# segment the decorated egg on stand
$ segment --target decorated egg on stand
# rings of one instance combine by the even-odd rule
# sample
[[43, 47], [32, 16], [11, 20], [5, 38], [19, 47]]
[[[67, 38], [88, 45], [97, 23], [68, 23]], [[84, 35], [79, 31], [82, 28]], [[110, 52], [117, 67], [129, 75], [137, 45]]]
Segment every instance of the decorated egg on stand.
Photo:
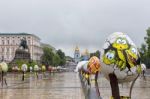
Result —
[[6, 62], [1, 62], [0, 65], [0, 72], [3, 71], [3, 72], [7, 72], [8, 70], [8, 66]]
[[27, 64], [22, 64], [21, 70], [24, 72], [26, 72], [28, 68]]
[[42, 72], [45, 72], [46, 70], [46, 66], [44, 65], [42, 65]]
[[39, 66], [37, 65], [34, 66], [34, 70], [36, 73], [39, 69]]
[[115, 97], [111, 99], [121, 99], [117, 97], [120, 97], [118, 83], [130, 82], [132, 81], [131, 87], [130, 90], [130, 96], [131, 98], [131, 94], [134, 83], [140, 73], [141, 73], [140, 56], [137, 48], [133, 41], [131, 40], [129, 36], [121, 32], [117, 32], [112, 34], [105, 40], [105, 42], [101, 51], [101, 60], [100, 58], [101, 64], [101, 71], [108, 80], [110, 81], [112, 90], [112, 96]]
[[116, 32], [116, 33], [111, 34], [106, 40], [104, 44], [103, 48], [101, 52], [101, 59], [102, 67], [102, 71], [107, 79], [109, 80], [108, 74], [113, 73], [115, 74], [117, 78], [119, 83], [125, 82], [129, 82], [136, 78], [137, 76], [141, 71], [140, 60], [140, 56], [138, 50], [136, 46], [133, 42], [129, 37], [129, 36], [125, 34], [120, 32]]
[[7, 86], [6, 75], [8, 70], [8, 66], [6, 62], [4, 62], [4, 61], [0, 63], [0, 75], [1, 73], [0, 77], [1, 75], [0, 80], [2, 83], [1, 82], [2, 86], [3, 88], [3, 83], [4, 81], [6, 86]]
[[87, 66], [89, 66], [87, 68], [89, 72], [89, 73], [94, 74], [96, 74], [96, 72], [99, 72], [101, 67], [100, 64], [100, 60], [95, 56], [94, 56], [90, 58]]

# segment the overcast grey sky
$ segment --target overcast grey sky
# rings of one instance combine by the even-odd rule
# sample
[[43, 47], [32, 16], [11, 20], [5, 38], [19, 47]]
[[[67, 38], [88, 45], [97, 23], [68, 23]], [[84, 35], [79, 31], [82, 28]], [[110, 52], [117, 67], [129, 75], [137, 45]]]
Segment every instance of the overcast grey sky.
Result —
[[35, 34], [41, 38], [42, 42], [50, 44], [57, 49], [61, 49], [68, 55], [73, 56], [73, 52], [76, 45], [78, 45], [82, 51], [87, 48], [91, 52], [95, 51], [101, 48], [105, 40], [108, 35], [114, 32], [118, 32], [118, 31], [127, 33], [135, 43], [136, 45], [140, 46], [141, 43], [144, 42], [144, 37], [146, 34], [146, 30], [150, 25], [150, 0], [0, 0], [0, 32], [4, 33], [7, 32], [25, 32]]

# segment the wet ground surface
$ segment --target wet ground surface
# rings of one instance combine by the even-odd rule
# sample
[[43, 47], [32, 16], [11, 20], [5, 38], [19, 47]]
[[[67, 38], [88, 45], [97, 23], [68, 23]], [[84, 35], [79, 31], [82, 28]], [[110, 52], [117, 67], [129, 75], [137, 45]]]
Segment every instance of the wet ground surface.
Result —
[[[4, 87], [0, 86], [0, 99], [85, 99], [85, 91], [86, 90], [82, 89], [81, 83], [79, 77], [76, 73], [72, 72], [63, 72], [65, 73], [46, 74], [46, 78], [41, 74], [39, 75], [39, 79], [37, 79], [34, 73], [25, 75], [25, 81], [21, 81], [21, 74], [8, 74], [7, 76], [7, 80], [8, 86], [3, 85], [5, 86]], [[140, 77], [138, 78], [133, 89], [132, 98], [133, 99], [150, 99], [150, 76], [147, 76], [145, 81], [142, 77]], [[102, 99], [110, 99], [111, 94], [110, 85], [108, 81], [101, 75], [100, 74], [98, 81], [99, 88]], [[127, 96], [129, 95], [129, 91], [130, 85], [129, 83], [125, 83], [127, 84], [120, 85], [120, 89], [121, 95]], [[91, 94], [93, 89], [88, 89]]]

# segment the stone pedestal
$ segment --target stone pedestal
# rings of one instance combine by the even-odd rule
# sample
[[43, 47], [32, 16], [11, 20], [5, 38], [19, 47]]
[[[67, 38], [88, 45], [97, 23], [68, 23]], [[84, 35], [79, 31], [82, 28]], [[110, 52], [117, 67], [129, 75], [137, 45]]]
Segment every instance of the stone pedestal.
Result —
[[29, 51], [22, 49], [17, 49], [15, 53], [15, 56], [13, 60], [12, 61], [11, 63], [10, 61], [10, 66], [14, 66], [17, 65], [16, 62], [18, 60], [23, 60], [25, 62], [29, 62], [31, 59]]
[[30, 53], [28, 51], [20, 49], [17, 49], [15, 55], [14, 60], [17, 59], [30, 60]]

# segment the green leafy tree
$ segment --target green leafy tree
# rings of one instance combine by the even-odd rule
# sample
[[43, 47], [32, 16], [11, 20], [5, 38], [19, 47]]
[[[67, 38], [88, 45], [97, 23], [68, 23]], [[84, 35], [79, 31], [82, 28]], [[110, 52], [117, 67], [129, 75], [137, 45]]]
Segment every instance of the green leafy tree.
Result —
[[96, 52], [92, 53], [90, 53], [90, 57], [95, 56], [99, 58], [100, 58], [100, 51], [98, 49]]
[[147, 37], [144, 38], [146, 42], [147, 46], [148, 54], [150, 53], [150, 28], [148, 28], [147, 31]]
[[141, 57], [141, 61], [146, 64], [147, 68], [150, 68], [150, 28], [149, 28], [145, 31], [147, 31], [147, 35], [148, 36], [144, 37], [144, 39], [146, 43], [147, 44], [142, 44], [140, 50]]
[[53, 64], [53, 60], [54, 54], [51, 48], [47, 47], [45, 47], [44, 46], [43, 51], [44, 52], [41, 58], [43, 64], [44, 63], [46, 65], [52, 65]]
[[61, 65], [65, 65], [66, 62], [65, 53], [63, 52], [59, 49], [57, 52], [58, 56], [60, 57], [60, 61], [59, 65], [63, 66]]
[[146, 45], [144, 44], [142, 44], [140, 50], [139, 48], [140, 52], [140, 56], [142, 57], [141, 60], [143, 63], [145, 59], [146, 59], [147, 55]]
[[53, 57], [53, 66], [58, 66], [60, 64], [60, 60], [61, 60], [58, 54], [55, 54]]
[[60, 65], [64, 65], [66, 62], [65, 56], [64, 52], [63, 52], [59, 49], [55, 54], [52, 49], [48, 47], [44, 47], [43, 50], [44, 53], [43, 54], [41, 58], [42, 64], [45, 64], [46, 66], [51, 65], [56, 66]]

